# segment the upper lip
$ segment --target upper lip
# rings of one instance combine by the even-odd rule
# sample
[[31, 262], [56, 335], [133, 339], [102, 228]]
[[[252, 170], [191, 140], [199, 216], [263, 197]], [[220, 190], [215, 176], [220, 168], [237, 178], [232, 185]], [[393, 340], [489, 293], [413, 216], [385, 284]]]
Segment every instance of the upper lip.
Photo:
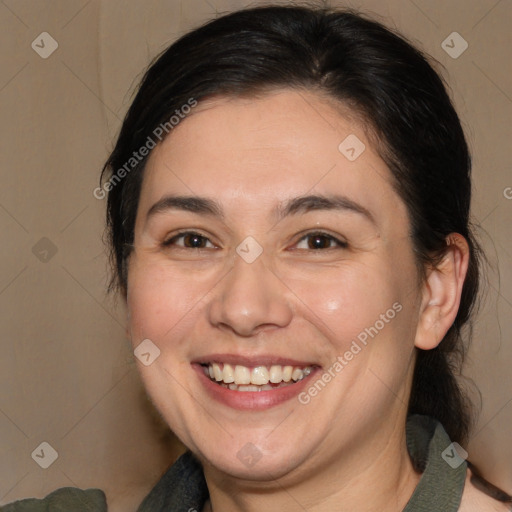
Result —
[[216, 353], [198, 357], [192, 360], [192, 364], [226, 363], [232, 365], [239, 365], [249, 367], [278, 365], [285, 366], [307, 367], [316, 365], [311, 361], [307, 361], [288, 358], [275, 355], [266, 354], [250, 356], [246, 355], [222, 353]]

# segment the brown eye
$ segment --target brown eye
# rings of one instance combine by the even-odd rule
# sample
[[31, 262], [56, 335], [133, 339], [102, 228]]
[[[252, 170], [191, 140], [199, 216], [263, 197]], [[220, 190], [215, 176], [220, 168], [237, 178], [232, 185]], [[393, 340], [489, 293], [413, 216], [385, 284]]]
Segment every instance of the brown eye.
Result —
[[330, 238], [323, 235], [315, 235], [313, 236], [309, 236], [308, 239], [308, 248], [311, 249], [322, 249], [329, 248], [331, 245], [332, 240]]
[[324, 233], [310, 233], [302, 238], [297, 244], [296, 247], [298, 249], [315, 250], [330, 249], [338, 247], [339, 248], [343, 248], [347, 247], [347, 243], [343, 242], [328, 234]]
[[208, 238], [201, 235], [197, 233], [191, 232], [187, 232], [179, 234], [164, 242], [164, 246], [176, 246], [186, 248], [194, 249], [215, 248], [215, 246], [210, 242]]
[[206, 247], [207, 242], [207, 238], [200, 236], [202, 235], [191, 234], [187, 234], [183, 236], [183, 244], [185, 247], [192, 248], [202, 248]]

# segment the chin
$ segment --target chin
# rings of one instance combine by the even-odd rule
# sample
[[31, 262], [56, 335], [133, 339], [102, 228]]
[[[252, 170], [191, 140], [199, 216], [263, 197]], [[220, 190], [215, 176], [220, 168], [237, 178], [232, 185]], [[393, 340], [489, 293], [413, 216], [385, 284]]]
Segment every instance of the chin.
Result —
[[307, 459], [306, 455], [296, 454], [296, 448], [301, 444], [295, 443], [287, 445], [281, 445], [281, 450], [261, 450], [251, 443], [247, 442], [238, 450], [233, 450], [231, 446], [229, 450], [205, 450], [197, 455], [204, 467], [209, 466], [212, 470], [221, 472], [231, 477], [243, 480], [263, 482], [270, 482], [284, 477], [295, 470]]

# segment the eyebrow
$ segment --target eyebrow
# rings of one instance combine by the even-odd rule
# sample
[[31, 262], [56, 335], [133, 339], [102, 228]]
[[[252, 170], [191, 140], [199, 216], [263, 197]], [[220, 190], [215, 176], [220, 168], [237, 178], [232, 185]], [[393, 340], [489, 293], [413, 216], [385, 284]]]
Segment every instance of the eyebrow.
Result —
[[213, 216], [223, 218], [223, 214], [222, 209], [218, 203], [214, 200], [197, 196], [166, 196], [153, 204], [146, 215], [147, 219], [159, 213], [163, 213], [170, 210], [177, 210], [186, 211], [198, 214]]
[[[280, 205], [275, 208], [273, 213], [280, 220], [288, 216], [307, 213], [311, 211], [326, 210], [344, 211], [356, 213], [364, 217], [376, 226], [377, 224], [374, 217], [368, 209], [356, 202], [342, 195], [306, 195], [287, 200], [284, 204]], [[164, 213], [170, 210], [188, 211], [195, 214], [212, 216], [222, 219], [224, 218], [223, 210], [220, 204], [213, 199], [197, 196], [183, 196], [169, 195], [162, 198], [152, 205], [147, 214], [147, 219], [159, 213]]]
[[308, 195], [291, 199], [282, 206], [277, 208], [278, 217], [283, 218], [287, 216], [317, 210], [333, 210], [353, 212], [367, 218], [372, 224], [376, 225], [376, 221], [372, 214], [368, 209], [356, 202], [342, 195]]

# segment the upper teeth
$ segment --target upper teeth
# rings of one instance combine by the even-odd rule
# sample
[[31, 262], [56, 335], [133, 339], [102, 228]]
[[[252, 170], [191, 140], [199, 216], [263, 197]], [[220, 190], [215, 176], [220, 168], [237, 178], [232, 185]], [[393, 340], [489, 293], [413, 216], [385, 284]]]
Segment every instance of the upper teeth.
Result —
[[269, 367], [263, 366], [258, 366], [251, 368], [240, 365], [233, 366], [229, 364], [210, 363], [205, 369], [205, 373], [209, 375], [211, 379], [228, 384], [233, 383], [237, 385], [267, 385], [269, 382], [277, 384], [283, 382], [287, 383], [291, 380], [298, 381], [311, 373], [312, 369], [310, 366], [302, 368], [301, 367], [274, 365]]

